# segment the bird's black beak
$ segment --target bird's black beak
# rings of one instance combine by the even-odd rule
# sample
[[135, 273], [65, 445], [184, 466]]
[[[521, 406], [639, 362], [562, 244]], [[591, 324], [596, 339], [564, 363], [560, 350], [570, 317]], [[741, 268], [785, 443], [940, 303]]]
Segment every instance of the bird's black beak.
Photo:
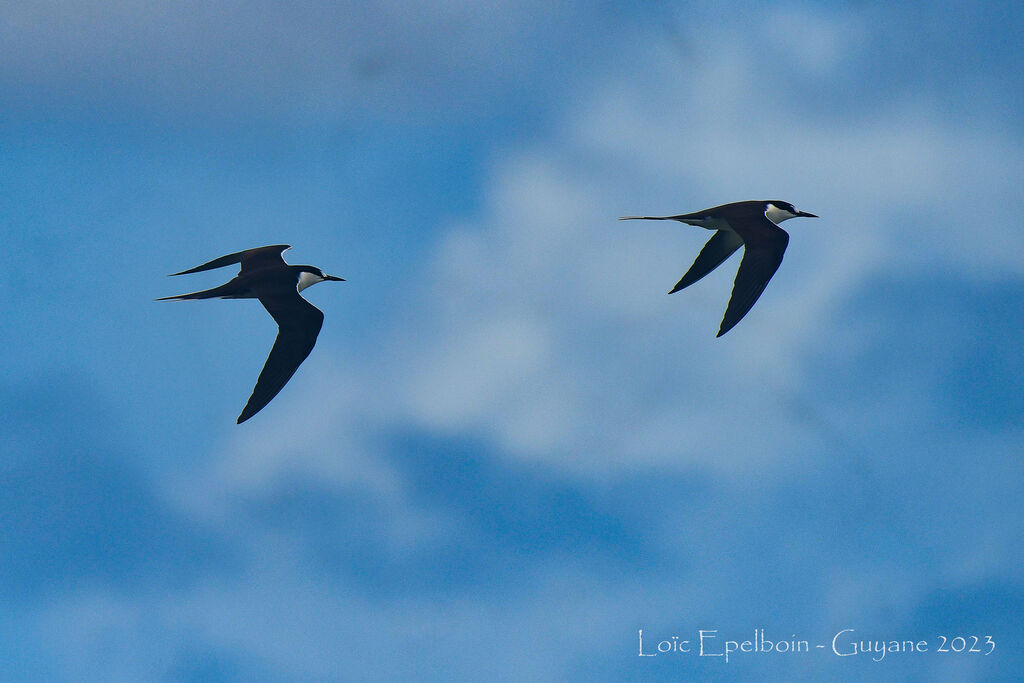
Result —
[[324, 275], [324, 279], [328, 281], [345, 281], [344, 278], [328, 275]]
[[799, 211], [797, 214], [798, 217], [809, 217], [816, 218], [820, 216], [806, 212], [800, 211]]

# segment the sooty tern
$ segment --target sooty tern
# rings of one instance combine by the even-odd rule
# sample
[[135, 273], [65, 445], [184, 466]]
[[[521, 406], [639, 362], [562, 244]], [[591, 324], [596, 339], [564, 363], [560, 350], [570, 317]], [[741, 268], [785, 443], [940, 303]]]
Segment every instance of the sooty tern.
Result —
[[274, 245], [250, 249], [220, 257], [197, 267], [177, 273], [171, 276], [195, 273], [240, 263], [240, 273], [226, 284], [211, 289], [157, 300], [194, 300], [220, 297], [224, 299], [257, 298], [278, 324], [279, 332], [250, 398], [237, 420], [238, 425], [256, 414], [278, 394], [312, 350], [323, 323], [324, 314], [299, 295], [302, 290], [314, 284], [325, 281], [345, 281], [341, 278], [325, 274], [318, 268], [306, 265], [288, 265], [283, 258], [281, 253], [291, 247], [287, 245]]
[[673, 220], [716, 231], [702, 249], [689, 269], [669, 293], [674, 293], [698, 281], [721, 264], [742, 245], [744, 254], [735, 278], [731, 297], [716, 337], [721, 337], [739, 322], [755, 303], [780, 265], [790, 237], [778, 224], [793, 217], [818, 217], [813, 214], [797, 210], [791, 203], [778, 200], [758, 200], [732, 203], [689, 214], [669, 216], [626, 216], [619, 219]]

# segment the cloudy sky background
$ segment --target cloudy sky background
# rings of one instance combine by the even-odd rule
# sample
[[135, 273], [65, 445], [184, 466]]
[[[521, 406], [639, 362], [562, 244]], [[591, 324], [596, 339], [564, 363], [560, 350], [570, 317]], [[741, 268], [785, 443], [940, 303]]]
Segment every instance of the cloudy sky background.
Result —
[[[1024, 60], [1020, 3], [780, 3], [460, 3], [98, 2], [38, 0], [0, 8], [0, 228], [4, 237], [0, 466], [0, 678], [212, 680], [393, 678], [567, 680], [778, 678], [988, 680], [1024, 669], [1022, 501], [1024, 274], [1018, 201], [1024, 181]], [[327, 316], [316, 350], [271, 406], [241, 427], [234, 424], [277, 332], [257, 302], [152, 303], [153, 298], [214, 286], [234, 275], [228, 270], [169, 280], [165, 275], [246, 247], [292, 243], [288, 258], [348, 279], [305, 292]], [[738, 258], [685, 292], [666, 297], [709, 235], [686, 225], [616, 221], [618, 215], [679, 213], [746, 198], [782, 198], [822, 218], [790, 221], [787, 259], [756, 306], [733, 332], [715, 340]], [[929, 654], [837, 658], [833, 654], [637, 657], [637, 629], [654, 641], [718, 628], [721, 638], [805, 639], [824, 644], [846, 627], [867, 640], [929, 640]], [[934, 653], [941, 636], [993, 636], [993, 655]]]

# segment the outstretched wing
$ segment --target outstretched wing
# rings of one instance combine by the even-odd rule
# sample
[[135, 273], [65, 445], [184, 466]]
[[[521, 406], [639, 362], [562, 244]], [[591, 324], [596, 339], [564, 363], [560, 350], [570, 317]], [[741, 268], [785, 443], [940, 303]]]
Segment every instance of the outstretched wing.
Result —
[[705, 245], [689, 269], [668, 294], [674, 293], [698, 281], [716, 268], [737, 250], [743, 244], [743, 240], [734, 232], [726, 230], [718, 230]]
[[248, 270], [257, 269], [269, 264], [285, 264], [281, 253], [291, 247], [288, 245], [272, 245], [247, 250], [223, 256], [191, 269], [172, 274], [174, 276], [199, 272], [241, 263], [241, 271], [245, 272]]
[[259, 300], [279, 325], [279, 332], [269, 356], [260, 374], [251, 396], [237, 420], [239, 424], [253, 416], [269, 403], [281, 390], [313, 349], [324, 319], [323, 313], [299, 295], [295, 288], [266, 287], [256, 289]]
[[748, 233], [740, 235], [744, 242], [744, 255], [739, 267], [728, 306], [716, 337], [721, 337], [739, 322], [749, 311], [757, 300], [780, 265], [789, 240], [789, 234], [764, 217], [764, 222]]

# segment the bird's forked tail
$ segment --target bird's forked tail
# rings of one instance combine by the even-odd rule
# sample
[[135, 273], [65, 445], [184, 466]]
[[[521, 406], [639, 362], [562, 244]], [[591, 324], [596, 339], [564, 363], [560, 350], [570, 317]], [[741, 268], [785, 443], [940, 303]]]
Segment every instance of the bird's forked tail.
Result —
[[228, 286], [233, 283], [228, 283], [211, 289], [181, 295], [158, 298], [154, 301], [175, 300], [196, 300], [221, 297], [237, 294], [237, 288]]

